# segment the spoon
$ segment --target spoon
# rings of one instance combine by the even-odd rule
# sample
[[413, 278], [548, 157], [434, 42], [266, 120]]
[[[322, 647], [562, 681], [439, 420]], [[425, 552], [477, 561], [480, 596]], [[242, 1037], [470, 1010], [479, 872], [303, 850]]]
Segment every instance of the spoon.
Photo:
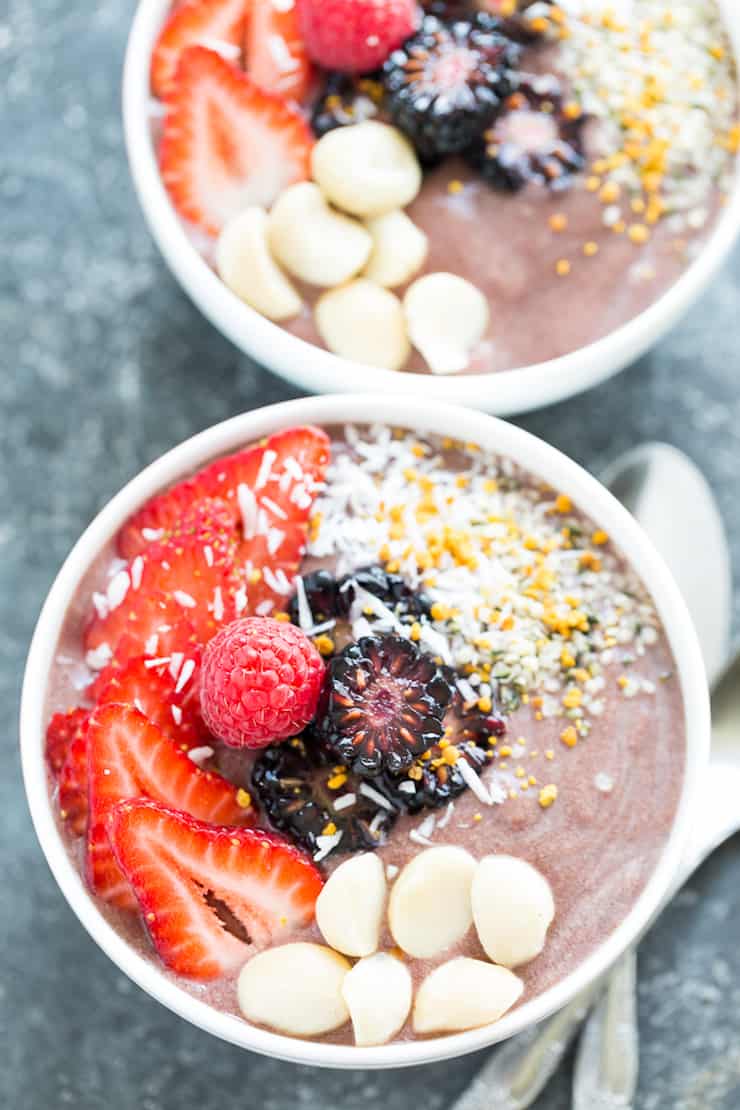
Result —
[[[524, 1110], [532, 1104], [552, 1076], [597, 999], [601, 999], [588, 1025], [577, 1064], [574, 1094], [574, 1110], [624, 1110], [630, 1105], [637, 1082], [638, 1048], [635, 990], [636, 972], [635, 949], [629, 949], [608, 975], [596, 981], [547, 1022], [522, 1033], [499, 1046], [451, 1110]], [[712, 492], [700, 472], [683, 453], [668, 445], [652, 442], [620, 456], [606, 471], [602, 480], [638, 520], [666, 560], [682, 592], [697, 629], [709, 680], [714, 682], [727, 655], [731, 590], [729, 552], [722, 521]], [[740, 654], [718, 680], [712, 700], [713, 729], [711, 763], [697, 803], [697, 822], [669, 899], [713, 849], [740, 827], [740, 811], [737, 804], [740, 788]], [[676, 500], [680, 499], [681, 513], [676, 512]]]

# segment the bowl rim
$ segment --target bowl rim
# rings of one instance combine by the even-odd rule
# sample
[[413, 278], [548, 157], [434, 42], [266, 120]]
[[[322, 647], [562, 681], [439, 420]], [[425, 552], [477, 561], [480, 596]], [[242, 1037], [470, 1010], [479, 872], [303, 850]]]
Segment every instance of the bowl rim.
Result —
[[[172, 273], [205, 316], [241, 350], [300, 387], [313, 392], [367, 392], [370, 380], [376, 392], [402, 394], [423, 388], [424, 395], [505, 415], [524, 412], [564, 399], [604, 381], [636, 359], [673, 326], [699, 296], [728, 255], [740, 230], [740, 172], [736, 172], [732, 192], [709, 238], [675, 283], [645, 310], [603, 338], [563, 356], [521, 368], [481, 374], [437, 376], [385, 370], [344, 359], [295, 336], [259, 315], [227, 288], [195, 248], [171, 204], [160, 177], [150, 131], [149, 64], [153, 43], [172, 0], [140, 0], [133, 22], [126, 51], [123, 80], [123, 115], [125, 139], [134, 186], [152, 235]], [[740, 56], [740, 18], [729, 9], [734, 0], [719, 0], [739, 60]]]
[[[205, 430], [170, 450], [127, 483], [91, 522], [73, 548], [54, 581], [38, 619], [27, 662], [21, 699], [20, 738], [24, 783], [37, 836], [56, 881], [82, 925], [122, 972], [175, 1013], [226, 1041], [257, 1052], [301, 1064], [354, 1068], [400, 1067], [458, 1056], [486, 1047], [544, 1019], [565, 1004], [603, 973], [648, 925], [677, 872], [689, 826], [696, 787], [708, 759], [710, 727], [708, 692], [699, 645], [687, 608], [663, 560], [632, 517], [596, 479], [556, 449], [516, 426], [469, 409], [410, 398], [400, 407], [397, 399], [368, 394], [304, 398], [247, 412]], [[369, 1048], [304, 1041], [257, 1028], [235, 1016], [218, 1011], [179, 987], [167, 973], [133, 949], [115, 930], [92, 899], [68, 853], [55, 818], [44, 755], [46, 693], [61, 629], [72, 597], [93, 561], [128, 516], [152, 495], [211, 459], [281, 428], [300, 423], [332, 424], [390, 422], [421, 432], [436, 432], [479, 443], [483, 448], [511, 458], [571, 496], [575, 503], [607, 530], [651, 592], [674, 655], [684, 700], [687, 738], [685, 779], [673, 827], [654, 872], [626, 918], [570, 975], [491, 1026], [446, 1036]]]

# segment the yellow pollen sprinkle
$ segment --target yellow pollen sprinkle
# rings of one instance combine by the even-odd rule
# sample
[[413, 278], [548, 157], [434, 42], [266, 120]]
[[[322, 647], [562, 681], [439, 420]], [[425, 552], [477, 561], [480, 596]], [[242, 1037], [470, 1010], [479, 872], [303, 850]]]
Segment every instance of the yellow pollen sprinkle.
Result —
[[601, 179], [597, 176], [589, 176], [585, 182], [585, 188], [590, 192], [597, 192], [601, 186]]
[[458, 179], [453, 179], [447, 184], [447, 189], [448, 193], [454, 195], [458, 194], [463, 191], [464, 187], [463, 183]]
[[580, 118], [582, 111], [580, 105], [574, 101], [568, 101], [563, 106], [563, 113], [566, 118], [570, 120], [574, 120]]
[[277, 621], [285, 623], [290, 621], [290, 617], [288, 613], [284, 611], [279, 611], [274, 613], [273, 614], [273, 618]]
[[574, 688], [570, 690], [563, 696], [562, 701], [563, 706], [568, 709], [577, 708], [582, 704], [583, 693], [579, 688]]
[[449, 619], [451, 612], [449, 607], [440, 602], [436, 602], [431, 606], [430, 614], [433, 620], [438, 621], [443, 621]]
[[491, 712], [492, 708], [492, 702], [490, 696], [483, 696], [478, 699], [477, 706], [480, 712], [486, 714]]
[[332, 820], [323, 827], [322, 831], [322, 835], [327, 836], [333, 835], [337, 832], [337, 828], [336, 824]]
[[566, 215], [562, 213], [554, 213], [549, 218], [549, 225], [551, 230], [557, 233], [564, 231], [568, 225], [568, 219]]
[[151, 923], [152, 922], [156, 921], [156, 916], [153, 912], [149, 912], [146, 916], [146, 920]]
[[479, 823], [482, 819], [482, 815], [479, 813], [475, 813], [472, 818], [474, 822]]
[[628, 677], [624, 675], [620, 675], [617, 681], [618, 686], [623, 689], [628, 685], [629, 681]]
[[518, 766], [515, 770], [515, 776], [520, 779], [525, 777], [526, 772], [522, 766]]
[[392, 560], [387, 563], [386, 568], [389, 573], [394, 574], [399, 572], [400, 568], [400, 564], [398, 560]]
[[567, 727], [561, 732], [560, 737], [561, 742], [567, 747], [572, 748], [576, 746], [578, 742], [578, 733], [573, 725]]
[[410, 639], [414, 642], [418, 642], [421, 637], [421, 626], [418, 622], [414, 622], [411, 627], [410, 632]]
[[254, 569], [250, 569], [247, 575], [247, 579], [249, 584], [256, 584], [261, 580], [262, 576], [262, 571], [256, 568], [252, 568]]
[[602, 546], [606, 544], [609, 538], [607, 533], [602, 530], [597, 530], [592, 534], [591, 541], [595, 546]]
[[332, 790], [337, 790], [345, 784], [347, 780], [347, 773], [340, 773], [334, 775], [328, 779], [327, 784], [328, 788]]
[[596, 255], [599, 251], [599, 247], [597, 243], [593, 241], [587, 241], [583, 246], [583, 252], [586, 257], [592, 257]]
[[549, 784], [540, 790], [538, 801], [540, 806], [544, 809], [549, 808], [554, 803], [557, 798], [558, 794], [557, 786], [554, 784]]
[[423, 772], [421, 767], [415, 764], [409, 768], [408, 777], [416, 781], [420, 780], [422, 778]]
[[242, 788], [237, 791], [236, 798], [238, 806], [244, 809], [250, 808], [252, 804], [252, 800], [249, 792]]
[[510, 788], [508, 795], [511, 800], [516, 799], [519, 795], [517, 790], [513, 788]]
[[499, 748], [499, 754], [502, 758], [510, 756], [512, 754], [512, 750], [510, 746], [505, 745]]
[[556, 498], [554, 508], [557, 513], [564, 514], [570, 512], [572, 508], [572, 502], [569, 496], [561, 493]]
[[629, 227], [628, 236], [631, 241], [636, 244], [641, 245], [647, 242], [650, 236], [650, 232], [647, 226], [643, 224], [634, 224]]
[[528, 777], [528, 784], [532, 786], [537, 785], [537, 780], [535, 776], [530, 774]]
[[602, 203], [607, 204], [612, 204], [618, 200], [621, 192], [619, 185], [614, 182], [610, 181], [603, 185], [599, 192], [599, 198]]
[[565, 259], [558, 259], [555, 265], [556, 274], [561, 277], [566, 276], [571, 272], [571, 264], [569, 260]]
[[279, 923], [281, 927], [285, 927], [287, 925], [288, 921], [287, 917], [283, 914], [279, 919]]
[[451, 745], [445, 749], [442, 757], [445, 764], [454, 765], [458, 761], [460, 757], [458, 749], [454, 746]]
[[582, 568], [596, 572], [600, 571], [602, 566], [600, 558], [590, 551], [585, 551], [580, 554], [579, 563]]
[[567, 649], [563, 648], [561, 652], [560, 659], [561, 666], [566, 669], [574, 667], [576, 660]]
[[316, 648], [322, 656], [328, 656], [332, 654], [335, 648], [334, 640], [330, 636], [323, 634], [314, 638], [314, 644]]
[[618, 234], [623, 234], [626, 229], [626, 224], [624, 220], [619, 220], [613, 224], [611, 229], [613, 233]]

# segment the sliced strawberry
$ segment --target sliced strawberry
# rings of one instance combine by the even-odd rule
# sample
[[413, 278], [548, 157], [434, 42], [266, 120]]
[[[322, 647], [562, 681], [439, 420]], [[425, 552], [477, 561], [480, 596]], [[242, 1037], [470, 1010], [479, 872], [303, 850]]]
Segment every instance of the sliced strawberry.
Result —
[[296, 5], [277, 4], [272, 0], [252, 0], [250, 12], [246, 25], [246, 68], [253, 81], [263, 89], [300, 103], [307, 94], [311, 80], [312, 68], [298, 24]]
[[236, 787], [221, 776], [199, 768], [175, 742], [134, 707], [109, 703], [93, 712], [88, 727], [88, 794], [89, 814], [87, 844], [87, 874], [89, 883], [98, 895], [120, 906], [132, 907], [131, 895], [112, 857], [103, 821], [116, 802], [142, 795], [167, 803], [203, 820], [229, 825], [253, 820], [253, 811], [238, 805]]
[[[116, 660], [96, 680], [99, 691], [96, 698], [96, 708], [112, 703], [132, 706], [138, 709], [154, 724], [174, 740], [179, 747], [187, 750], [203, 742], [205, 727], [192, 699], [187, 699], [194, 672], [199, 664], [199, 652], [190, 655], [191, 665], [184, 671], [185, 660], [176, 659], [177, 667], [140, 656], [127, 660], [120, 666]], [[182, 684], [178, 684], [182, 675]]]
[[92, 650], [106, 644], [120, 663], [125, 650], [126, 657], [133, 655], [166, 656], [172, 652], [187, 653], [194, 637], [196, 643], [207, 642], [223, 622], [233, 618], [234, 571], [231, 556], [235, 548], [231, 510], [219, 499], [207, 499], [192, 508], [188, 526], [168, 539], [150, 544], [144, 553], [135, 557], [128, 570], [129, 586], [122, 601], [105, 615], [96, 614], [86, 632], [86, 647]]
[[57, 777], [65, 761], [69, 749], [75, 738], [86, 723], [90, 711], [81, 707], [76, 707], [64, 712], [58, 712], [53, 715], [47, 727], [45, 752], [48, 764], [53, 774]]
[[177, 68], [175, 84], [168, 98], [159, 155], [162, 179], [179, 214], [212, 235], [217, 235], [228, 220], [252, 204], [268, 207], [288, 185], [308, 178], [313, 137], [303, 117], [282, 99], [259, 88], [250, 77], [216, 53], [201, 46], [188, 47], [182, 54]]
[[80, 726], [68, 749], [66, 757], [59, 773], [58, 784], [58, 799], [60, 815], [70, 832], [76, 836], [81, 836], [85, 831], [87, 824], [88, 802], [87, 745], [88, 720], [89, 713]]
[[108, 835], [116, 857], [136, 895], [144, 923], [163, 962], [170, 970], [192, 979], [211, 980], [235, 971], [256, 948], [289, 936], [310, 921], [324, 880], [310, 859], [287, 842], [262, 830], [217, 828], [147, 800], [138, 799], [120, 804], [108, 814]]
[[[154, 497], [129, 519], [119, 533], [117, 541], [118, 551], [123, 558], [130, 559], [143, 552], [154, 542], [164, 540], [179, 533], [183, 521], [203, 499], [214, 497], [229, 506], [234, 527], [242, 519], [237, 492], [240, 483], [252, 488], [259, 476], [265, 455], [269, 452], [270, 476], [285, 484], [289, 481], [302, 482], [303, 490], [312, 494], [323, 481], [329, 454], [329, 439], [322, 430], [312, 426], [299, 426], [272, 435], [259, 444], [213, 462], [193, 477]], [[293, 488], [290, 493], [298, 497], [298, 491]]]
[[163, 27], [153, 51], [151, 63], [151, 87], [156, 96], [163, 98], [173, 91], [177, 66], [183, 49], [195, 45], [223, 44], [234, 49], [235, 57], [239, 57], [244, 40], [249, 0], [186, 0], [173, 10]]

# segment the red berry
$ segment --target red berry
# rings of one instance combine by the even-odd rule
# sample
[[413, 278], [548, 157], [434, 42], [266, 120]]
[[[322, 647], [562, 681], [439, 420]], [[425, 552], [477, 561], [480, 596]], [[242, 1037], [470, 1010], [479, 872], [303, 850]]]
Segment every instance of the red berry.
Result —
[[90, 719], [87, 731], [87, 746], [89, 814], [87, 828], [86, 870], [89, 884], [100, 897], [123, 908], [137, 908], [132, 893], [117, 865], [107, 837], [106, 816], [117, 803], [131, 797], [144, 796], [175, 806], [184, 812], [207, 822], [228, 825], [251, 823], [254, 819], [253, 809], [240, 806], [236, 788], [221, 776], [198, 767], [176, 743], [133, 706], [109, 704], [96, 710]]
[[415, 31], [419, 22], [419, 10], [415, 0], [298, 0], [300, 25], [309, 55], [316, 62], [328, 69], [350, 72], [369, 72], [379, 67], [394, 49]]
[[284, 840], [263, 830], [214, 826], [150, 800], [139, 798], [118, 804], [110, 812], [106, 822], [109, 840], [116, 858], [137, 899], [144, 924], [161, 959], [172, 972], [202, 981], [221, 977], [239, 968], [255, 950], [273, 942], [280, 942], [312, 921], [316, 899], [323, 885], [322, 876], [309, 857]]
[[261, 617], [250, 617], [234, 622], [225, 628], [210, 641], [204, 652], [201, 676], [201, 709], [207, 726], [213, 734], [234, 747], [260, 748], [301, 731], [314, 715], [324, 674], [324, 665], [318, 652], [302, 631], [289, 623]]
[[164, 98], [176, 88], [175, 78], [180, 55], [189, 46], [212, 42], [220, 42], [241, 50], [247, 19], [248, 0], [186, 0], [174, 8], [164, 25], [153, 50], [151, 65], [151, 89], [157, 97]]
[[245, 73], [213, 51], [197, 45], [187, 47], [180, 56], [172, 89], [168, 94], [159, 155], [162, 180], [181, 216], [215, 237], [231, 217], [253, 204], [269, 207], [285, 187], [308, 178], [313, 137], [303, 116], [277, 95], [264, 91]]

